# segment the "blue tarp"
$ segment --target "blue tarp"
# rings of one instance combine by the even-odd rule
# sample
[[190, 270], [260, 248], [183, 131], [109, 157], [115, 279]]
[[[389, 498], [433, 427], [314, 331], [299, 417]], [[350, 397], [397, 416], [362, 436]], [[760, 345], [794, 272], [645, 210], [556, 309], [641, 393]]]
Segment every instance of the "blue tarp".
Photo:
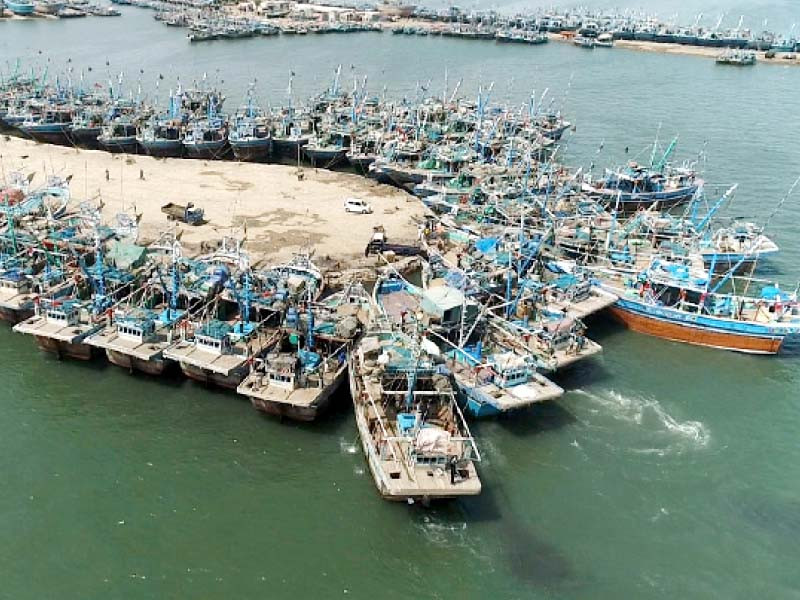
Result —
[[485, 254], [489, 253], [494, 252], [498, 243], [498, 238], [488, 237], [490, 238], [481, 238], [475, 242], [475, 249]]

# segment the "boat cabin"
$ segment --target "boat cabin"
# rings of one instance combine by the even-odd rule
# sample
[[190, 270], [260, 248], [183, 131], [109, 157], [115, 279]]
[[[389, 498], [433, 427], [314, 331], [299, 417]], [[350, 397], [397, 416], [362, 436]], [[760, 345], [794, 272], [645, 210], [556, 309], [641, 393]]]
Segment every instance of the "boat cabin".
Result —
[[30, 292], [30, 281], [18, 272], [8, 272], [0, 276], [0, 294], [5, 295], [15, 295]]
[[503, 354], [493, 355], [490, 359], [488, 365], [493, 371], [492, 382], [500, 388], [508, 388], [527, 383], [530, 379], [531, 371], [530, 367], [525, 360], [521, 357], [511, 353], [505, 353]]
[[270, 385], [274, 385], [286, 389], [295, 389], [296, 370], [298, 359], [295, 354], [285, 353], [281, 353], [268, 358], [265, 373], [267, 379]]
[[198, 329], [195, 333], [195, 344], [197, 348], [213, 354], [230, 354], [232, 350], [232, 343], [229, 334], [232, 328], [226, 323], [216, 321], [212, 321]]
[[143, 343], [154, 336], [155, 330], [155, 325], [153, 319], [122, 319], [116, 323], [117, 333], [123, 338], [134, 340]]
[[56, 324], [65, 327], [79, 325], [80, 319], [81, 305], [74, 301], [66, 301], [61, 303], [50, 301], [42, 304], [46, 320], [50, 323]]

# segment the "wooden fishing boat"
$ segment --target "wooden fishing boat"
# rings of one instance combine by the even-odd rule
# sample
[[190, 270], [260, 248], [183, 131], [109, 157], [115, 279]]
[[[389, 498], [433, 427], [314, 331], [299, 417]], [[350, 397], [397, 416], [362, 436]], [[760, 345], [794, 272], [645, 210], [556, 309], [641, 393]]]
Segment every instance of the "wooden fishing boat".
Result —
[[[620, 297], [609, 310], [611, 315], [634, 331], [670, 340], [714, 348], [757, 354], [774, 354], [779, 352], [785, 339], [800, 335], [800, 310], [797, 303], [797, 294], [784, 292], [774, 284], [762, 284], [760, 296], [755, 296], [719, 291], [722, 285], [731, 280], [734, 268], [712, 287], [708, 278], [700, 278], [685, 269], [683, 265], [655, 259], [650, 268], [635, 279], [610, 275], [602, 281]], [[760, 285], [751, 279], [747, 287]]]
[[440, 374], [425, 347], [430, 345], [395, 331], [377, 329], [363, 337], [349, 357], [349, 379], [357, 426], [366, 460], [378, 491], [384, 499], [396, 501], [423, 502], [479, 494], [482, 486], [475, 467], [480, 455], [456, 399], [448, 378]]

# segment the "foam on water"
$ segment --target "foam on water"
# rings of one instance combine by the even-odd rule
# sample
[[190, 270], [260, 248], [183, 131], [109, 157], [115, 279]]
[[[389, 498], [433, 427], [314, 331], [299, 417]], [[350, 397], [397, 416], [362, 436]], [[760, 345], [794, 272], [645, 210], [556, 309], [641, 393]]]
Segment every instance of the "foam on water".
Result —
[[[710, 440], [710, 433], [708, 429], [702, 422], [695, 420], [680, 421], [668, 413], [655, 398], [642, 396], [628, 396], [614, 390], [608, 390], [596, 393], [578, 389], [573, 392], [589, 399], [607, 410], [613, 418], [640, 426], [653, 428], [658, 432], [679, 438], [688, 442], [697, 448], [702, 448], [707, 446]], [[643, 453], [663, 454], [665, 449], [655, 448], [648, 448], [636, 451]]]
[[339, 441], [340, 452], [343, 454], [356, 454], [358, 451], [358, 445], [348, 439], [340, 438]]

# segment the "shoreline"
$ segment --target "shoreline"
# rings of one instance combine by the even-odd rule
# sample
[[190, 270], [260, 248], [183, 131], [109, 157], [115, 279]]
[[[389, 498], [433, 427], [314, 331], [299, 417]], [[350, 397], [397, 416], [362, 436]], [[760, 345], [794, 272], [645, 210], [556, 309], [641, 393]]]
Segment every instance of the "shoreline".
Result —
[[[72, 206], [84, 200], [103, 200], [103, 220], [109, 221], [122, 212], [141, 214], [140, 244], [152, 241], [164, 232], [177, 227], [183, 232], [182, 242], [189, 252], [198, 252], [203, 244], [214, 244], [225, 235], [244, 235], [246, 223], [247, 248], [254, 264], [284, 260], [303, 248], [312, 248], [318, 260], [333, 269], [364, 266], [364, 250], [376, 226], [383, 225], [391, 239], [399, 243], [409, 243], [417, 238], [416, 221], [426, 213], [424, 205], [415, 197], [397, 188], [354, 174], [303, 167], [300, 179], [297, 166], [176, 158], [158, 159], [143, 155], [111, 154], [101, 150], [88, 150], [35, 142], [3, 134], [0, 138], [0, 166], [4, 179], [11, 172], [34, 173], [32, 188], [43, 185], [48, 176], [71, 177]], [[196, 226], [176, 225], [161, 212], [161, 207], [169, 202], [186, 205], [187, 201], [204, 210], [206, 223]], [[362, 198], [372, 205], [374, 213], [362, 215], [344, 212], [343, 202], [350, 197]]]
[[[614, 47], [635, 51], [701, 57], [715, 59], [725, 48], [663, 42], [615, 39]], [[448, 29], [444, 23], [412, 17], [393, 20], [366, 21], [381, 28], [377, 32], [384, 34], [391, 34], [393, 29], [407, 27], [425, 31], [430, 35], [441, 35]], [[800, 66], [800, 57], [794, 52], [776, 52], [773, 58], [766, 58], [766, 51], [754, 50], [758, 64], [765, 64], [791, 66]], [[286, 17], [265, 18], [269, 23], [277, 27], [306, 27], [319, 22]], [[12, 14], [0, 15], [0, 21], [23, 21], [41, 18], [52, 20], [60, 20], [59, 16], [37, 13], [26, 16]], [[575, 32], [547, 32], [549, 41], [571, 43]], [[240, 10], [236, 5], [223, 8], [229, 16], [237, 18], [251, 18], [255, 16], [252, 12]], [[495, 38], [488, 39], [463, 37], [469, 41], [497, 43]], [[458, 40], [457, 36], [443, 36]], [[418, 34], [408, 34], [413, 36]]]

